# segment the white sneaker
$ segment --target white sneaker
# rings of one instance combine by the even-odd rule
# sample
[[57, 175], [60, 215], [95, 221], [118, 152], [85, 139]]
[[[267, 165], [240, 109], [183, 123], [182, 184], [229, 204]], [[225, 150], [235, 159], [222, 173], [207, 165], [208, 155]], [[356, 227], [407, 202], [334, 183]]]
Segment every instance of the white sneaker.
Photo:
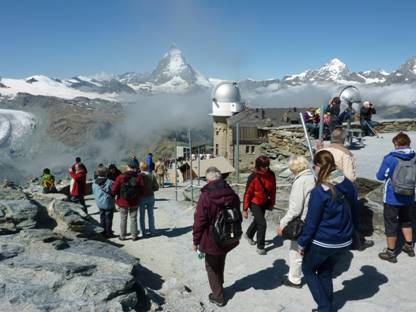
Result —
[[254, 245], [256, 244], [254, 240], [248, 237], [247, 233], [244, 233], [244, 237], [248, 242], [250, 245]]
[[266, 255], [267, 253], [265, 249], [261, 249], [257, 248], [257, 253], [260, 255]]

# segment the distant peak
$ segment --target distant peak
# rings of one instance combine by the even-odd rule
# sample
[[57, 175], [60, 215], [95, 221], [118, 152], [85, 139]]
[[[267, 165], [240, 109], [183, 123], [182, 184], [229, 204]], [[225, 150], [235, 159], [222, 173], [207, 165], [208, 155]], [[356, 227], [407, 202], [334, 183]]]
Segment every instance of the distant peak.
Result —
[[347, 65], [341, 61], [341, 60], [337, 58], [334, 58], [327, 63], [327, 64], [333, 66], [345, 67]]
[[172, 43], [168, 51], [167, 55], [177, 55], [182, 53], [177, 47], [175, 43]]

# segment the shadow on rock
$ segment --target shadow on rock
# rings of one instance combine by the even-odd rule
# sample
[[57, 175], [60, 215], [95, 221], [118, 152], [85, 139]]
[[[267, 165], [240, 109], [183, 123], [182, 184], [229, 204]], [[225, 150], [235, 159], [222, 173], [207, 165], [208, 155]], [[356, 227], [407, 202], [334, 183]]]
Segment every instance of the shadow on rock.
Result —
[[343, 289], [338, 291], [334, 294], [336, 308], [341, 309], [345, 305], [347, 301], [361, 300], [373, 297], [379, 290], [381, 285], [388, 282], [388, 278], [383, 274], [377, 271], [377, 269], [372, 266], [366, 265], [362, 266], [360, 270], [363, 274], [350, 280], [347, 280], [342, 283], [344, 287]]
[[134, 271], [134, 275], [136, 276], [142, 287], [138, 289], [142, 289], [146, 288], [147, 293], [142, 294], [138, 294], [141, 299], [139, 302], [142, 302], [138, 308], [139, 311], [149, 311], [151, 307], [151, 303], [154, 302], [159, 305], [163, 305], [165, 303], [165, 299], [160, 295], [159, 296], [158, 292], [162, 287], [164, 282], [160, 275], [146, 268], [141, 265], [136, 265]]
[[237, 292], [243, 292], [251, 288], [258, 290], [273, 290], [281, 285], [285, 275], [288, 273], [289, 269], [284, 259], [278, 259], [273, 262], [273, 266], [262, 270], [256, 273], [251, 274], [241, 279], [236, 281], [230, 286], [226, 288], [227, 296], [230, 301]]
[[181, 236], [188, 233], [188, 232], [192, 231], [192, 226], [185, 226], [187, 227], [173, 228], [166, 228], [158, 229], [156, 234], [154, 235], [152, 235], [152, 237], [161, 236], [165, 236], [171, 238]]

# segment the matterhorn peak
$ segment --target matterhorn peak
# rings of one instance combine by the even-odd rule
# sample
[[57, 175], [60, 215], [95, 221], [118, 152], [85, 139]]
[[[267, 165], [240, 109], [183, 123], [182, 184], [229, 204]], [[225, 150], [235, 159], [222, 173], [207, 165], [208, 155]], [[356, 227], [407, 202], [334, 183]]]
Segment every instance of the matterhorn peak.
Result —
[[165, 57], [173, 56], [177, 56], [178, 55], [182, 57], [182, 53], [181, 50], [178, 49], [176, 44], [174, 43], [172, 43], [168, 51], [164, 56]]

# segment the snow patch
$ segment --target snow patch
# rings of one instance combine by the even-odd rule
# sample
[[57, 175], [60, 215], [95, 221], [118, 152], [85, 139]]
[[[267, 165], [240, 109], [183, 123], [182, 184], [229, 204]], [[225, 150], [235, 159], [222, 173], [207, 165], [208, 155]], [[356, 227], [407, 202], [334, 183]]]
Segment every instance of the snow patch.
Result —
[[27, 135], [32, 133], [36, 123], [34, 115], [23, 111], [14, 110], [6, 109], [0, 109], [0, 146], [8, 142], [12, 145], [16, 143], [20, 139]]

